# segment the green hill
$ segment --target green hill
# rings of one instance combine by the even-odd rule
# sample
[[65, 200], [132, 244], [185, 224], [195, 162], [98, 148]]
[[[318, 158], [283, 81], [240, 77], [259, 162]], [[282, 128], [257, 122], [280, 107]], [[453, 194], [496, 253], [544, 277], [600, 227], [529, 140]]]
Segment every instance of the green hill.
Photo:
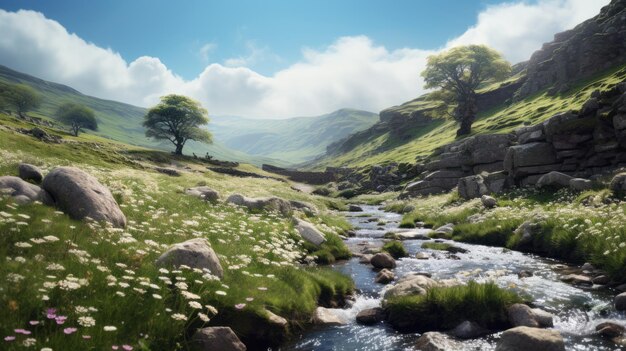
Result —
[[238, 117], [213, 117], [210, 127], [217, 141], [232, 149], [237, 150], [253, 156], [263, 156], [295, 163], [306, 161], [323, 154], [328, 145], [351, 134], [368, 128], [374, 124], [378, 118], [377, 114], [369, 112], [350, 109], [342, 109], [332, 113], [315, 117], [301, 117], [279, 120], [267, 120], [249, 119]]
[[[75, 102], [89, 107], [95, 111], [99, 126], [98, 131], [89, 132], [105, 138], [122, 142], [131, 145], [167, 150], [173, 149], [170, 145], [149, 140], [144, 135], [144, 128], [140, 125], [147, 109], [114, 101], [101, 99], [85, 95], [74, 89], [64, 85], [46, 81], [29, 75], [12, 70], [7, 67], [0, 65], [0, 82], [29, 85], [38, 91], [43, 97], [42, 105], [34, 111], [28, 113], [31, 116], [53, 121], [52, 117], [59, 106], [66, 102]], [[285, 162], [260, 156], [251, 157], [242, 152], [232, 150], [216, 141], [213, 145], [207, 145], [191, 142], [185, 149], [185, 153], [189, 154], [194, 153], [201, 155], [208, 153], [216, 158], [256, 164], [269, 163], [284, 165]]]

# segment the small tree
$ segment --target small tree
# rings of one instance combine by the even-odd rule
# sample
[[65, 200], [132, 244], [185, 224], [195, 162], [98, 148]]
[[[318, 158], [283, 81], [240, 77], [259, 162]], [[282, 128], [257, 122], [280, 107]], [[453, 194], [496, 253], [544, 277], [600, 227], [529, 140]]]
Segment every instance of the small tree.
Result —
[[149, 110], [144, 119], [143, 126], [147, 129], [145, 135], [156, 140], [167, 140], [175, 145], [175, 155], [182, 155], [182, 151], [185, 144], [188, 140], [192, 140], [200, 142], [208, 143], [212, 142], [211, 134], [206, 130], [200, 127], [209, 123], [207, 111], [199, 103], [185, 96], [177, 95], [172, 94], [162, 97], [160, 103]]
[[476, 89], [487, 80], [500, 80], [508, 76], [511, 70], [510, 64], [496, 51], [484, 45], [470, 45], [457, 47], [437, 55], [429, 56], [426, 69], [422, 73], [427, 88], [439, 88], [439, 96], [447, 96], [453, 99], [454, 108], [453, 117], [459, 122], [460, 126], [457, 132], [457, 136], [469, 134], [477, 113], [476, 96]]
[[79, 132], [84, 128], [93, 130], [97, 130], [98, 125], [95, 116], [94, 111], [87, 107], [76, 103], [65, 103], [58, 108], [56, 116], [61, 123], [69, 126], [71, 131], [74, 136], [78, 136]]
[[6, 103], [15, 109], [15, 110], [21, 118], [25, 118], [25, 113], [40, 106], [42, 98], [34, 89], [27, 85], [23, 84], [18, 84], [16, 85], [11, 85], [6, 88], [3, 93], [4, 99]]

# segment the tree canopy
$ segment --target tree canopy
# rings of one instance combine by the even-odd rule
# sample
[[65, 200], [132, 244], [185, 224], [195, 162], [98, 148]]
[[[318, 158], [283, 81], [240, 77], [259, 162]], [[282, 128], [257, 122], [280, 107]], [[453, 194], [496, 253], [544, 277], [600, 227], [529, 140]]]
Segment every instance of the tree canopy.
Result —
[[476, 116], [477, 111], [476, 100], [476, 90], [485, 82], [491, 80], [496, 81], [504, 79], [510, 74], [511, 66], [498, 52], [484, 45], [469, 45], [456, 47], [442, 53], [428, 57], [426, 69], [422, 73], [425, 83], [425, 87], [430, 89], [435, 88], [440, 89], [438, 95], [444, 97], [451, 97], [455, 106], [454, 117], [460, 124], [457, 136], [471, 133], [471, 126]]
[[68, 125], [75, 136], [78, 136], [79, 132], [84, 128], [93, 130], [97, 130], [98, 125], [95, 116], [94, 111], [83, 105], [69, 102], [60, 106], [57, 111], [56, 115], [59, 121], [66, 125]]
[[186, 96], [171, 94], [172, 95], [163, 96], [160, 103], [150, 109], [144, 118], [143, 126], [146, 128], [145, 136], [158, 140], [169, 140], [175, 147], [175, 154], [182, 155], [182, 151], [185, 144], [188, 140], [192, 140], [200, 142], [209, 143], [213, 142], [211, 135], [207, 130], [200, 128], [209, 122], [207, 110], [202, 107], [200, 103]]
[[3, 87], [2, 95], [6, 104], [15, 109], [19, 116], [23, 118], [25, 117], [25, 113], [40, 106], [42, 98], [34, 89], [27, 85], [23, 84], [16, 84], [14, 85], [7, 85]]

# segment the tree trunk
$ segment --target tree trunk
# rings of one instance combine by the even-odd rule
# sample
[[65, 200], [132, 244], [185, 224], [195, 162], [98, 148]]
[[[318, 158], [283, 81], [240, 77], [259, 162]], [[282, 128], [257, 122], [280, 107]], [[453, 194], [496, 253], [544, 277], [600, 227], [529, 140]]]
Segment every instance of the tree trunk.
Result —
[[182, 152], [184, 144], [182, 143], [178, 143], [180, 144], [176, 144], [176, 146], [174, 154], [177, 155], [182, 155]]
[[463, 102], [459, 107], [460, 108], [459, 115], [460, 113], [459, 120], [460, 126], [457, 132], [457, 137], [467, 135], [471, 133], [471, 128], [474, 121], [476, 117], [477, 111], [475, 96], [474, 94], [470, 94]]

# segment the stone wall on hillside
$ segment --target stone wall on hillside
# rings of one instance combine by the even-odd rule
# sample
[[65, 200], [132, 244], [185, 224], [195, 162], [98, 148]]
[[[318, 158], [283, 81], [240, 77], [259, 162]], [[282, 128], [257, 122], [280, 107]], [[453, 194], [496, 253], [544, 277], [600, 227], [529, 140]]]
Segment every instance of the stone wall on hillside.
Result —
[[534, 185], [542, 175], [556, 171], [575, 177], [585, 178], [621, 167], [626, 167], [626, 81], [603, 93], [595, 92], [579, 111], [571, 111], [555, 115], [540, 124], [520, 128], [509, 134], [489, 134], [473, 136], [439, 148], [426, 164], [417, 165], [425, 170], [418, 179], [405, 187], [404, 196], [428, 195], [451, 190], [458, 186], [465, 187], [467, 182], [480, 183], [490, 192], [499, 192], [510, 185], [525, 186]]
[[328, 183], [336, 180], [336, 174], [332, 172], [327, 171], [323, 172], [311, 172], [301, 171], [283, 168], [274, 166], [267, 164], [263, 164], [262, 169], [267, 172], [273, 173], [286, 176], [290, 179], [297, 182], [301, 182], [315, 185]]

